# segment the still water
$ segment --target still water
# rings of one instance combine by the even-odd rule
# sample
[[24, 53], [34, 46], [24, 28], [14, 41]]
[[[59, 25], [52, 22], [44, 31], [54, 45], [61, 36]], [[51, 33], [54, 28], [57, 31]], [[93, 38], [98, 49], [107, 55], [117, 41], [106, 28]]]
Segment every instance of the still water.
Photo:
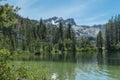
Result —
[[[39, 69], [39, 67], [41, 64], [47, 68], [51, 75], [51, 78], [53, 78], [53, 80], [120, 80], [120, 53], [118, 52], [107, 52], [109, 53], [103, 52], [104, 53], [88, 52], [90, 53], [86, 52], [88, 53], [79, 53], [79, 55], [75, 55], [72, 61], [72, 58], [71, 60], [72, 55], [68, 55], [65, 57], [61, 59], [58, 56], [56, 60], [52, 58], [53, 59], [49, 58], [51, 59], [45, 59], [41, 61], [37, 60], [37, 61], [33, 59], [34, 60], [30, 59], [30, 61], [25, 61], [26, 64], [32, 67], [35, 66]], [[57, 79], [54, 79], [55, 78]]]

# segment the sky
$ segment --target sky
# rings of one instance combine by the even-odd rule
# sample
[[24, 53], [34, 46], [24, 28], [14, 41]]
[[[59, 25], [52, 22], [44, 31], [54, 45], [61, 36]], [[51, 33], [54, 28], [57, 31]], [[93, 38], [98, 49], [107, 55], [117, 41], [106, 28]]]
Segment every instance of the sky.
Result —
[[8, 1], [3, 1], [2, 4], [8, 3], [14, 6], [17, 6], [21, 8], [21, 10], [17, 13], [20, 15], [24, 17], [27, 17], [31, 19], [39, 20], [41, 18], [46, 19], [55, 16], [59, 17], [63, 17], [65, 19], [70, 18], [74, 18], [76, 24], [81, 25], [90, 25], [99, 24], [103, 24], [107, 23], [108, 20], [113, 16], [120, 14], [120, 0], [6, 0]]

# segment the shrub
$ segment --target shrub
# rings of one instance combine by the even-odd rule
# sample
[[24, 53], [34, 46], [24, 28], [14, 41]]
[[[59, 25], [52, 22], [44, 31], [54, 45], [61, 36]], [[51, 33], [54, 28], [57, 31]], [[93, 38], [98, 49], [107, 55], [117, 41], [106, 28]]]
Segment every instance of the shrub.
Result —
[[30, 73], [32, 72], [28, 71], [29, 70], [28, 67], [24, 67], [23, 63], [22, 65], [21, 63], [19, 67], [18, 64], [16, 67], [14, 64], [10, 65], [9, 62], [8, 58], [9, 60], [9, 56], [11, 56], [10, 51], [6, 49], [1, 49], [0, 52], [0, 80], [37, 80], [38, 78], [36, 77], [39, 77], [39, 80], [46, 80], [46, 76], [47, 72], [43, 69], [41, 67], [41, 76], [37, 76], [33, 74], [35, 73]]

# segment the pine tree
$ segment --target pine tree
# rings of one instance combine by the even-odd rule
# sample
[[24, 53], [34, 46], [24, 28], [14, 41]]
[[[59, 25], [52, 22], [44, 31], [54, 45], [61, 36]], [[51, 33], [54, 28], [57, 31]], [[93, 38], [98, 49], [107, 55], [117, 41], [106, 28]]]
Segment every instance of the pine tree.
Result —
[[109, 28], [108, 24], [106, 24], [105, 35], [105, 47], [108, 51], [110, 49], [109, 38]]
[[44, 24], [42, 19], [40, 19], [39, 25], [37, 27], [37, 34], [40, 40], [45, 40], [46, 36], [46, 25]]
[[[10, 47], [15, 48], [16, 43], [15, 45], [15, 39], [14, 34], [13, 25], [17, 23], [17, 19], [16, 19], [15, 15], [18, 9], [19, 8], [13, 8], [15, 7], [8, 5], [10, 4], [6, 4], [4, 5], [0, 5], [0, 41], [4, 41], [0, 43], [4, 43], [6, 41], [10, 41], [5, 43], [7, 44], [4, 44], [7, 46], [8, 44], [9, 48], [8, 47], [6, 48], [10, 49]], [[14, 44], [11, 44], [12, 43]]]
[[66, 32], [68, 33], [66, 33], [67, 37], [66, 35], [67, 39], [71, 39], [71, 31], [72, 33], [71, 29], [71, 25], [72, 24], [68, 23], [68, 27]]
[[61, 21], [59, 24], [59, 32], [58, 30], [59, 36], [58, 34], [59, 38], [59, 39], [63, 40], [63, 27]]
[[100, 30], [97, 36], [97, 44], [96, 44], [99, 49], [102, 49], [103, 45], [103, 41], [102, 32]]
[[73, 53], [76, 52], [76, 39], [75, 32], [73, 31], [71, 31], [71, 35], [72, 45], [72, 51]]
[[107, 24], [106, 23], [105, 36], [105, 48], [108, 50], [114, 50], [118, 47], [115, 46], [118, 45], [120, 41], [120, 16], [118, 15], [114, 17], [112, 17], [112, 20], [111, 18]]
[[8, 27], [16, 23], [17, 21], [17, 20], [14, 15], [15, 15], [15, 14], [18, 9], [19, 8], [15, 8], [14, 10], [13, 6], [8, 5], [10, 4], [6, 4], [4, 5], [0, 5], [0, 28], [4, 27]]

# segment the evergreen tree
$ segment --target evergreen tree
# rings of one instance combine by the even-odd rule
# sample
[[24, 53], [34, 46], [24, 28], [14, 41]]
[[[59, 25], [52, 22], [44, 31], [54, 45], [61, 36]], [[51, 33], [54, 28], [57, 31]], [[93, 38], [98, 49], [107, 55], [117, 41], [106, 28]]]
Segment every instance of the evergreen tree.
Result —
[[18, 9], [19, 8], [15, 8], [14, 10], [14, 7], [9, 5], [10, 4], [6, 4], [4, 5], [0, 5], [0, 28], [4, 27], [8, 27], [16, 23], [17, 21], [17, 20], [14, 15], [15, 15], [15, 14]]
[[117, 48], [116, 45], [118, 46], [118, 45], [120, 41], [120, 16], [118, 15], [114, 17], [112, 17], [112, 20], [111, 18], [107, 24], [106, 23], [105, 36], [105, 48], [108, 50], [115, 50]]
[[97, 44], [96, 44], [99, 49], [102, 49], [103, 45], [103, 41], [102, 32], [100, 30], [97, 36]]
[[63, 27], [61, 21], [59, 24], [59, 31], [58, 29], [59, 36], [58, 34], [59, 38], [59, 39], [63, 40]]
[[71, 31], [72, 33], [71, 29], [71, 25], [72, 24], [68, 23], [67, 34], [66, 32], [67, 38], [67, 39], [71, 39], [71, 34], [72, 36]]

